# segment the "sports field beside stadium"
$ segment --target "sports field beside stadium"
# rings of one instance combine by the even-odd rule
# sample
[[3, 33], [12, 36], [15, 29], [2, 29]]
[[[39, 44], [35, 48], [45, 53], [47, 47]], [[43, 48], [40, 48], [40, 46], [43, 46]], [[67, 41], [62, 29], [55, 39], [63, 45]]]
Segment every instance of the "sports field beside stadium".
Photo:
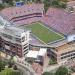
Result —
[[41, 23], [33, 23], [30, 25], [24, 26], [27, 28], [31, 29], [31, 32], [38, 38], [45, 43], [47, 43], [55, 41], [63, 38], [63, 36], [57, 33], [50, 29], [49, 29], [46, 27]]

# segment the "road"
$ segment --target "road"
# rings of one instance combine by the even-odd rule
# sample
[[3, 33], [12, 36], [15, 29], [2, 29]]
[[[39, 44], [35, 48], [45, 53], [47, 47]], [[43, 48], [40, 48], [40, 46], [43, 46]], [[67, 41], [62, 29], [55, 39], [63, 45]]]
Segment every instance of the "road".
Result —
[[57, 64], [57, 65], [50, 66], [46, 68], [43, 69], [45, 73], [47, 70], [48, 72], [52, 71], [56, 69], [60, 66], [61, 66], [61, 64]]
[[[25, 65], [27, 63], [23, 64], [18, 62], [14, 60], [14, 62], [18, 67], [18, 68], [21, 72], [23, 75], [36, 75], [32, 69], [28, 66], [27, 65], [29, 64]], [[7, 61], [10, 59], [6, 59], [9, 57], [5, 58], [6, 57], [0, 57], [6, 60]], [[1, 54], [3, 55], [2, 52]], [[5, 54], [4, 53], [4, 55], [5, 55]]]
[[28, 69], [24, 66], [20, 64], [22, 63], [16, 63], [17, 66], [23, 75], [34, 75], [34, 73], [30, 72], [29, 69]]
[[30, 75], [30, 72], [26, 69], [18, 65], [17, 64], [19, 71], [20, 69], [21, 74], [24, 75]]

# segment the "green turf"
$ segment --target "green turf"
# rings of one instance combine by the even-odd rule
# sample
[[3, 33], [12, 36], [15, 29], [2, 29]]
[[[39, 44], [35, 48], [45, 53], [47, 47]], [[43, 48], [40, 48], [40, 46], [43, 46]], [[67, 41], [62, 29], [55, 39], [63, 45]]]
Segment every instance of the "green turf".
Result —
[[15, 71], [15, 70], [9, 68], [5, 68], [5, 70], [2, 70], [0, 73], [0, 75], [20, 75], [20, 72], [19, 71]]
[[50, 30], [42, 25], [40, 24], [42, 23], [33, 23], [33, 24], [26, 26], [26, 27], [31, 29], [32, 33], [36, 36], [41, 40], [46, 43], [52, 42], [63, 38], [63, 36], [61, 36], [61, 35], [54, 32], [55, 31]]
[[0, 74], [1, 75], [9, 75], [12, 71], [12, 69], [7, 69], [9, 68], [6, 69], [1, 71]]

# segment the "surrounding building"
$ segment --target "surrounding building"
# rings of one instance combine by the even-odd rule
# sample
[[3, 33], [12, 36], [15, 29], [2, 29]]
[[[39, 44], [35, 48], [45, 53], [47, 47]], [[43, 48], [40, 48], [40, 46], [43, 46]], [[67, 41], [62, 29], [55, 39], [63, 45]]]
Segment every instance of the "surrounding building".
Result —
[[24, 56], [28, 53], [29, 49], [29, 37], [30, 31], [28, 30], [26, 30], [14, 27], [15, 26], [5, 26], [1, 29], [0, 33], [0, 37], [1, 41], [0, 42], [1, 42], [1, 46], [4, 48], [6, 53], [12, 55], [18, 55], [19, 57], [23, 57]]
[[73, 40], [72, 42], [68, 42], [67, 44], [67, 42], [62, 44], [62, 45], [55, 47], [51, 48], [48, 52], [48, 56], [49, 55], [53, 58], [55, 58], [55, 61], [56, 59], [58, 63], [63, 63], [67, 62], [67, 61], [72, 59], [75, 58], [75, 42]]
[[29, 47], [29, 31], [21, 29], [16, 28], [14, 27], [10, 27], [6, 26], [6, 28], [5, 26], [1, 32], [1, 36], [3, 43], [2, 42], [4, 49], [5, 47], [6, 52], [10, 54], [14, 54], [20, 56], [21, 57], [28, 53]]
[[47, 54], [47, 49], [45, 48], [40, 48], [38, 51], [30, 50], [28, 54], [27, 53], [26, 57], [28, 61], [32, 61], [33, 63], [33, 61], [39, 63], [44, 64], [45, 58]]
[[[34, 62], [35, 64], [37, 63], [41, 63], [43, 64], [46, 58], [46, 56], [50, 56], [48, 57], [53, 58], [58, 62], [56, 63], [66, 63], [67, 61], [75, 58], [75, 13], [73, 12], [58, 8], [52, 8], [54, 7], [49, 8], [45, 15], [44, 12], [44, 5], [39, 3], [36, 4], [32, 3], [29, 4], [23, 5], [19, 7], [12, 7], [6, 8], [1, 11], [0, 22], [0, 48], [2, 47], [6, 53], [13, 56], [16, 55], [20, 57], [24, 57], [28, 62]], [[41, 33], [47, 34], [44, 32], [46, 29], [47, 32], [49, 37], [54, 37], [58, 37], [58, 35], [63, 36], [63, 38], [62, 39], [58, 38], [58, 40], [55, 38], [55, 40], [50, 39], [48, 42], [41, 41], [43, 37], [44, 38], [49, 39], [45, 37], [44, 37], [41, 35], [43, 34], [37, 35], [39, 32], [37, 34], [35, 30], [40, 28], [40, 33]], [[27, 28], [26, 26], [33, 24], [34, 23], [36, 23], [30, 28], [34, 29], [32, 30]], [[36, 27], [35, 25], [38, 25], [39, 27], [39, 28], [34, 28]], [[32, 2], [32, 0], [28, 0], [31, 2]], [[39, 36], [42, 37], [41, 38], [37, 37]], [[37, 23], [34, 22], [38, 22], [39, 23]], [[40, 25], [37, 24], [41, 23], [40, 24]], [[41, 31], [41, 30], [45, 30], [43, 31]], [[50, 31], [50, 35], [49, 33]], [[37, 66], [38, 68], [38, 65]]]

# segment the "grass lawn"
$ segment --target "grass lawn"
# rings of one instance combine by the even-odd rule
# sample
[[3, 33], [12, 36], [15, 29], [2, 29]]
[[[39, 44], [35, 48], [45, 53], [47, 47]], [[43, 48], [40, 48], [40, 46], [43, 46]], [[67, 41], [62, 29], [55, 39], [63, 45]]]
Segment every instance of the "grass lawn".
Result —
[[50, 59], [49, 61], [49, 65], [57, 64], [57, 61], [54, 59]]
[[50, 30], [40, 23], [33, 23], [33, 24], [26, 26], [26, 27], [31, 29], [32, 33], [36, 36], [41, 40], [46, 43], [52, 42], [63, 38], [63, 36], [61, 36], [61, 35], [54, 32], [55, 31]]
[[0, 74], [1, 75], [8, 75], [6, 74], [10, 75], [8, 74], [12, 73], [12, 69], [6, 68], [6, 69], [1, 71]]
[[19, 75], [21, 74], [17, 71], [13, 71], [15, 70], [9, 68], [5, 68], [5, 70], [2, 70], [0, 73], [0, 75]]

